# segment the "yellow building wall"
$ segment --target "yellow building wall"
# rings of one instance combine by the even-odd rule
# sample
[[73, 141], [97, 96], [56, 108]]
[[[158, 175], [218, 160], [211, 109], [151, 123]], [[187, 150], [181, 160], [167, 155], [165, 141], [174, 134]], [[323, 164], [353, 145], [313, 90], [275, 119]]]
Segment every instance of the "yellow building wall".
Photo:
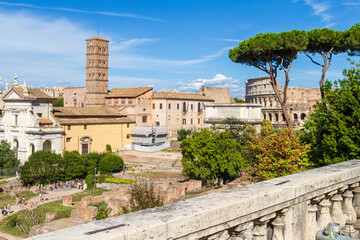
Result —
[[80, 138], [86, 137], [90, 137], [92, 140], [90, 147], [89, 152], [102, 152], [106, 151], [106, 145], [110, 144], [113, 152], [119, 150], [119, 151], [127, 145], [131, 144], [131, 131], [133, 124], [121, 123], [123, 124], [88, 124], [85, 129], [84, 125], [71, 125], [71, 130], [68, 130], [68, 125], [62, 125], [65, 132], [63, 139], [63, 151], [73, 151], [75, 150], [82, 154], [81, 142]]

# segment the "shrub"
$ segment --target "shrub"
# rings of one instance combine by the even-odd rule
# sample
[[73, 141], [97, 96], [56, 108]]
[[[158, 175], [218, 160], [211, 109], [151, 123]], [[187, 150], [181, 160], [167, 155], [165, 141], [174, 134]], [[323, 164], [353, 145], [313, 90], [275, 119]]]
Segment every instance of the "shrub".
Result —
[[63, 172], [61, 168], [60, 163], [62, 162], [62, 158], [60, 154], [57, 154], [53, 152], [47, 151], [37, 151], [30, 156], [28, 161], [24, 163], [21, 169], [21, 175], [20, 179], [26, 184], [30, 184], [39, 183], [45, 184], [55, 182], [61, 180]]
[[106, 150], [107, 152], [111, 152], [112, 149], [110, 144], [106, 144]]
[[124, 163], [121, 157], [118, 156], [112, 153], [107, 153], [101, 160], [99, 164], [99, 169], [102, 174], [104, 174], [114, 172], [118, 172], [122, 170], [123, 168]]
[[284, 129], [276, 131], [268, 120], [264, 120], [262, 124], [261, 134], [257, 134], [254, 128], [249, 128], [247, 133], [248, 137], [248, 145], [250, 149], [250, 152], [253, 156], [254, 161], [253, 166], [248, 172], [259, 180], [265, 180], [282, 176], [306, 170], [309, 165], [309, 161], [307, 155], [310, 149], [309, 145], [301, 143], [300, 138], [293, 135], [289, 129]]
[[64, 105], [64, 98], [60, 97], [61, 98], [57, 98], [52, 104], [53, 107], [63, 107]]
[[149, 183], [144, 181], [140, 181], [131, 185], [129, 193], [130, 193], [130, 205], [129, 207], [123, 206], [123, 212], [125, 213], [129, 212], [133, 212], [149, 208], [153, 208], [159, 206], [163, 206], [163, 200], [159, 195], [154, 192], [154, 187], [152, 183]]
[[96, 215], [96, 220], [99, 220], [108, 218], [111, 211], [111, 209], [109, 208], [107, 203], [103, 201], [95, 203], [93, 203], [90, 204], [90, 206], [94, 206], [98, 208], [97, 217]]
[[86, 157], [85, 158], [87, 174], [94, 174], [95, 168], [99, 169], [99, 164], [101, 160], [105, 155], [105, 153], [100, 153], [93, 152], [82, 156]]
[[177, 131], [178, 135], [177, 139], [180, 141], [182, 141], [182, 140], [187, 138], [187, 137], [191, 135], [191, 130], [181, 129], [180, 129]]
[[20, 161], [16, 158], [15, 154], [15, 150], [11, 149], [11, 144], [3, 140], [0, 143], [0, 169], [9, 169], [13, 170], [11, 173], [11, 171], [6, 174], [12, 174], [15, 172], [15, 168], [19, 167]]
[[92, 174], [88, 174], [90, 175], [87, 175], [85, 180], [87, 185], [87, 189], [93, 189], [94, 187], [94, 175]]

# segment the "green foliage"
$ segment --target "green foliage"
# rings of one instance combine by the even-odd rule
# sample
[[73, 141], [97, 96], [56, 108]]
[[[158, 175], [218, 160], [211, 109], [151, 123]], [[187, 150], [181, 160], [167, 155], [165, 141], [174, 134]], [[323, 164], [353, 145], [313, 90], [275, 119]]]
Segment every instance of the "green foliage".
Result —
[[121, 157], [116, 155], [112, 153], [107, 153], [101, 160], [99, 164], [99, 169], [102, 174], [104, 174], [114, 172], [118, 172], [122, 170], [124, 165], [124, 163]]
[[63, 172], [64, 176], [64, 180], [69, 180], [79, 178], [84, 178], [86, 174], [86, 171], [85, 158], [76, 151], [67, 152], [64, 153], [62, 164]]
[[124, 212], [125, 213], [129, 212], [133, 212], [149, 208], [155, 208], [153, 207], [163, 206], [163, 200], [159, 195], [154, 192], [154, 187], [152, 183], [149, 183], [144, 181], [140, 181], [131, 185], [130, 192], [129, 190], [130, 196], [130, 204], [129, 208], [125, 206], [122, 207]]
[[203, 129], [199, 132], [194, 132], [189, 138], [185, 139], [181, 142], [182, 153], [183, 157], [181, 161], [184, 169], [184, 175], [194, 179], [199, 179], [210, 183], [214, 182], [217, 178], [225, 180], [225, 181], [232, 178], [240, 172], [246, 166], [241, 155], [241, 143], [234, 139], [230, 132], [217, 132], [207, 129]]
[[53, 152], [47, 151], [37, 151], [31, 155], [27, 161], [23, 164], [21, 171], [21, 175], [20, 179], [26, 184], [30, 184], [39, 183], [45, 184], [55, 182], [61, 180], [62, 174], [62, 170], [60, 166], [62, 159], [61, 155]]
[[233, 98], [236, 104], [237, 103], [246, 103], [244, 99], [237, 98]]
[[306, 50], [307, 53], [316, 54], [325, 54], [330, 51], [335, 55], [346, 51], [345, 38], [344, 32], [342, 31], [338, 31], [325, 28], [326, 29], [314, 29], [310, 31], [307, 32], [309, 41]]
[[311, 146], [310, 159], [317, 165], [327, 165], [349, 160], [360, 157], [360, 79], [360, 64], [351, 63], [353, 67], [343, 72], [345, 78], [332, 84], [331, 82], [326, 82], [324, 87], [325, 95], [325, 99], [320, 103], [315, 106], [315, 110], [310, 116], [305, 124], [307, 134], [304, 138]]
[[94, 176], [93, 174], [89, 174], [88, 176], [87, 174], [85, 181], [87, 185], [87, 189], [93, 189], [94, 187], [94, 180], [95, 182]]
[[94, 152], [83, 155], [85, 157], [87, 173], [90, 174], [94, 174], [95, 172], [95, 168], [99, 169], [99, 164], [101, 160], [105, 155], [105, 153], [99, 153]]
[[110, 152], [111, 152], [111, 145], [110, 144], [106, 144], [106, 150]]
[[264, 120], [262, 124], [261, 134], [257, 134], [255, 128], [249, 128], [247, 134], [249, 147], [254, 157], [255, 161], [249, 172], [259, 180], [265, 180], [291, 174], [305, 170], [309, 165], [307, 154], [310, 148], [308, 145], [301, 142], [299, 137], [294, 136], [289, 129], [283, 129], [279, 131], [274, 131], [273, 127], [268, 120]]
[[131, 184], [136, 182], [135, 180], [129, 179], [122, 179], [114, 178], [106, 177], [104, 180], [105, 183], [109, 183], [122, 184]]
[[97, 217], [96, 215], [96, 220], [100, 220], [108, 218], [111, 211], [111, 210], [108, 206], [108, 204], [104, 201], [100, 201], [102, 202], [92, 203], [91, 202], [90, 206], [94, 206], [98, 208]]
[[[0, 169], [12, 169], [13, 171], [19, 166], [20, 162], [16, 157], [15, 154], [15, 150], [11, 149], [11, 145], [7, 142], [3, 140], [0, 143]], [[13, 172], [10, 172], [6, 175], [10, 175], [14, 173]]]
[[179, 141], [183, 141], [182, 140], [187, 138], [187, 137], [191, 135], [191, 130], [181, 129], [180, 128], [177, 132], [178, 136], [177, 138]]
[[350, 28], [347, 32], [346, 30], [346, 44], [349, 49], [349, 55], [355, 55], [359, 56], [360, 54], [360, 23], [358, 23]]
[[64, 98], [60, 97], [61, 98], [57, 98], [52, 104], [53, 107], [64, 107]]

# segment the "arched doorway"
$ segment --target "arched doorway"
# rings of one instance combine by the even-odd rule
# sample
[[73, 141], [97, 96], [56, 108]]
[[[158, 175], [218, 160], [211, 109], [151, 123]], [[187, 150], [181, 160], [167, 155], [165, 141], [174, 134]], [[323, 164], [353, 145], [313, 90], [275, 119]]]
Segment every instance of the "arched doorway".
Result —
[[279, 121], [279, 117], [278, 113], [275, 113], [275, 117], [277, 122]]
[[92, 138], [87, 136], [85, 136], [81, 138], [80, 141], [81, 154], [86, 154], [90, 152], [91, 150], [91, 148]]
[[14, 139], [13, 144], [13, 148], [16, 152], [17, 151], [19, 147], [19, 143], [17, 139]]
[[269, 113], [269, 121], [272, 122], [272, 115], [273, 114]]
[[297, 113], [294, 113], [294, 120], [298, 120], [298, 116]]
[[301, 113], [301, 120], [305, 120], [306, 118], [306, 114], [305, 113]]
[[50, 140], [46, 140], [45, 142], [44, 140], [43, 146], [43, 150], [46, 151], [51, 151], [52, 150], [51, 147], [52, 149], [51, 142]]

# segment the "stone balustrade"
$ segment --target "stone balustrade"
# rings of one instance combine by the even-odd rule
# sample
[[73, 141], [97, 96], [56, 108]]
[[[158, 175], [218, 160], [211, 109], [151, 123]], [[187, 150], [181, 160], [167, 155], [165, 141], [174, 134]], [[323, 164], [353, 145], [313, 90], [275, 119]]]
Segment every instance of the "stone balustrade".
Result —
[[[177, 239], [220, 240], [314, 240], [318, 231], [323, 229], [331, 222], [338, 222], [342, 235], [349, 235], [353, 238], [357, 239], [360, 222], [360, 186], [360, 159], [319, 168], [246, 186], [202, 196], [162, 207], [145, 210], [99, 221], [89, 223], [29, 238], [43, 240], [62, 239], [93, 240], [103, 239], [107, 240], [152, 239], [156, 240], [169, 239], [173, 240]], [[333, 239], [331, 238], [317, 238], [321, 239]]]

